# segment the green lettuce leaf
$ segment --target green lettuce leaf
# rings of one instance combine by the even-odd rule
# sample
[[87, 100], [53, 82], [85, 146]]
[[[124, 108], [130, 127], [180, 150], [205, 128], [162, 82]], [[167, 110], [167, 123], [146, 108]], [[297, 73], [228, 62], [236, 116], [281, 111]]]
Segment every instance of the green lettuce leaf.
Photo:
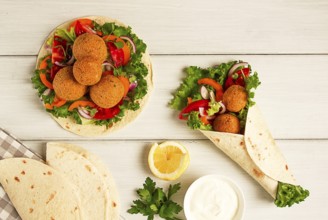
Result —
[[220, 111], [221, 106], [220, 102], [216, 102], [215, 100], [211, 98], [211, 101], [209, 103], [209, 107], [210, 107], [207, 111], [208, 116], [211, 116], [215, 114]]
[[255, 103], [253, 100], [253, 99], [255, 95], [254, 90], [262, 83], [259, 80], [258, 74], [257, 72], [253, 72], [255, 73], [251, 75], [245, 79], [246, 89], [246, 90], [248, 94], [248, 107], [250, 107], [254, 105]]
[[198, 129], [203, 130], [212, 130], [212, 126], [209, 124], [205, 125], [200, 119], [199, 116], [199, 112], [197, 111], [193, 111], [189, 113], [188, 117], [187, 124], [190, 128], [196, 130]]
[[308, 190], [304, 189], [300, 186], [297, 186], [286, 183], [279, 182], [278, 184], [278, 188], [276, 196], [276, 200], [274, 202], [277, 207], [284, 207], [288, 206], [289, 207], [296, 203], [298, 204], [299, 203], [305, 200], [309, 195], [310, 194]]
[[65, 29], [63, 29], [59, 28], [58, 30], [57, 28], [55, 35], [56, 35], [67, 41], [68, 43], [72, 43], [74, 42], [76, 38], [76, 34], [75, 33], [74, 28], [70, 28], [70, 30], [68, 31]]
[[182, 110], [187, 104], [187, 98], [190, 97], [195, 101], [201, 99], [201, 96], [199, 91], [200, 87], [197, 83], [198, 80], [202, 78], [211, 78], [216, 79], [222, 86], [226, 79], [230, 68], [237, 62], [235, 61], [231, 61], [233, 62], [223, 63], [217, 66], [205, 69], [195, 66], [191, 66], [185, 69], [186, 76], [175, 93], [172, 99], [169, 103], [170, 107], [177, 110]]

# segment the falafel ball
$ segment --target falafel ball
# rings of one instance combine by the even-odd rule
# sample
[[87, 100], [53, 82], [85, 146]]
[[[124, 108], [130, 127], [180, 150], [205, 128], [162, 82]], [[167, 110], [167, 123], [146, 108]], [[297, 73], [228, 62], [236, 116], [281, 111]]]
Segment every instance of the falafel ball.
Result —
[[213, 129], [216, 131], [223, 132], [234, 133], [236, 134], [240, 132], [240, 124], [239, 119], [235, 116], [231, 114], [227, 113], [223, 114], [222, 114], [216, 117], [213, 123]]
[[82, 59], [86, 57], [90, 57], [91, 58], [100, 61], [98, 62], [103, 62], [107, 57], [107, 48], [105, 43], [103, 39], [97, 35], [88, 33], [86, 33], [77, 37], [73, 45], [73, 54], [77, 60]]
[[88, 88], [84, 85], [82, 85], [76, 81], [73, 75], [73, 67], [69, 66], [63, 68], [58, 71], [54, 78], [53, 83], [54, 90], [57, 96], [61, 98], [69, 101], [78, 99], [82, 97], [86, 92]]
[[244, 108], [246, 106], [247, 102], [247, 93], [245, 88], [241, 86], [237, 85], [232, 85], [224, 92], [223, 97], [223, 103], [226, 107], [228, 111], [233, 112], [238, 112]]
[[102, 64], [101, 62], [92, 60], [93, 59], [83, 58], [85, 59], [78, 60], [74, 63], [73, 68], [73, 74], [75, 78], [80, 84], [84, 85], [88, 85], [88, 86], [96, 84], [101, 79], [102, 73]]
[[116, 77], [112, 75], [107, 75], [103, 77], [102, 77], [100, 81], [96, 84], [90, 87], [90, 97], [94, 103], [103, 108], [110, 108], [116, 105], [120, 102], [123, 97], [124, 93], [124, 86], [122, 82]]

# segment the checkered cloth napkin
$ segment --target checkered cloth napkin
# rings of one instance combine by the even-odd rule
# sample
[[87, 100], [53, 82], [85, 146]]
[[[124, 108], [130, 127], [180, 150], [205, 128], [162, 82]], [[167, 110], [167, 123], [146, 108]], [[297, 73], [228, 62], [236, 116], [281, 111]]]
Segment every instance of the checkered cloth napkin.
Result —
[[[33, 152], [25, 146], [14, 137], [12, 135], [0, 128], [0, 159], [15, 157], [23, 157], [35, 159], [41, 161], [42, 161], [42, 157]], [[14, 207], [10, 201], [7, 195], [3, 189], [0, 184], [0, 219], [3, 220], [19, 220], [21, 219], [18, 214]]]

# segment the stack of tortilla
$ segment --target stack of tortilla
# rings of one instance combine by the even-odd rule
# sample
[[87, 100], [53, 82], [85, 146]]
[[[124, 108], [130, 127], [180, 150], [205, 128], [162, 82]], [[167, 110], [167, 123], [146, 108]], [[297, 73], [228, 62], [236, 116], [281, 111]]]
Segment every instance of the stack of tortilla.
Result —
[[94, 155], [84, 149], [74, 145], [61, 143], [48, 143], [46, 157], [47, 164], [32, 159], [24, 158], [11, 158], [0, 160], [0, 182], [19, 214], [23, 220], [40, 219], [49, 219], [53, 220], [62, 219], [98, 219], [115, 220], [119, 219], [119, 209], [118, 194], [112, 177], [107, 170], [105, 165]]
[[208, 131], [200, 130], [207, 137], [220, 149], [239, 165], [251, 176], [275, 199], [277, 194], [278, 184], [280, 182], [296, 185], [296, 181], [291, 173], [286, 161], [278, 146], [276, 144], [264, 120], [258, 107], [255, 105], [249, 108], [247, 118], [245, 131], [244, 135], [212, 131]]

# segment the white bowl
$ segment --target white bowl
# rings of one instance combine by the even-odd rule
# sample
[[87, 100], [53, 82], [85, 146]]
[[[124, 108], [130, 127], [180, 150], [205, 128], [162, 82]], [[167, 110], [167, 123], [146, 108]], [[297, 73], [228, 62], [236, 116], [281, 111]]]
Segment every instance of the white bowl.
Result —
[[[236, 184], [236, 183], [229, 178], [225, 177], [226, 176], [214, 175], [206, 175], [202, 177], [201, 177], [192, 183], [191, 185], [188, 189], [185, 196], [184, 201], [184, 210], [187, 220], [199, 220], [201, 219], [197, 219], [192, 216], [191, 205], [191, 201], [195, 202], [196, 200], [193, 200], [193, 196], [196, 189], [198, 193], [203, 192], [201, 188], [202, 184], [206, 183], [212, 183], [216, 186], [215, 187], [219, 185], [220, 184], [225, 187], [229, 190], [219, 192], [224, 194], [231, 192], [229, 193], [235, 192], [231, 195], [235, 198], [235, 194], [237, 198], [237, 209], [234, 216], [231, 220], [241, 220], [243, 217], [244, 210], [245, 206], [245, 202], [243, 194], [241, 190]], [[215, 209], [215, 204], [206, 204], [206, 208], [208, 205], [208, 207], [213, 206]], [[226, 205], [229, 203], [225, 203], [220, 205], [226, 206], [225, 207], [226, 208], [230, 208]], [[219, 220], [219, 218], [215, 218], [215, 220]], [[203, 201], [197, 201], [201, 203]], [[211, 220], [209, 219], [205, 218], [208, 220]], [[226, 218], [223, 220], [227, 220]], [[233, 201], [236, 202], [235, 200]]]

